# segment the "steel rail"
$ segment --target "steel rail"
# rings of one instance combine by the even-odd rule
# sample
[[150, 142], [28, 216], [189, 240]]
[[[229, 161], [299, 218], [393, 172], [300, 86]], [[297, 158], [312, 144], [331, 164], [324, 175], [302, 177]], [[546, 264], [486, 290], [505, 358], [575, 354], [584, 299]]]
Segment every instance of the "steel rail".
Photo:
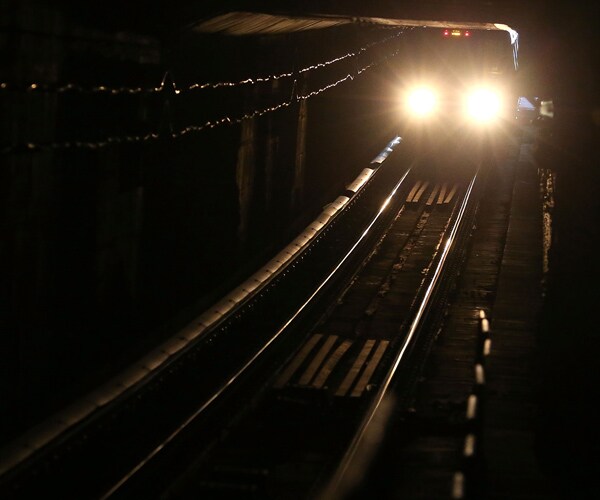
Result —
[[355, 476], [351, 477], [346, 476], [349, 470], [357, 470], [351, 466], [355, 461], [359, 461], [358, 449], [368, 449], [366, 437], [375, 424], [380, 425], [387, 420], [387, 416], [391, 413], [390, 407], [393, 406], [393, 397], [388, 394], [393, 379], [407, 351], [416, 332], [420, 326], [426, 309], [432, 297], [436, 286], [442, 274], [443, 269], [461, 224], [472, 193], [475, 182], [478, 176], [479, 168], [470, 182], [455, 221], [449, 235], [444, 244], [442, 252], [433, 275], [408, 330], [408, 332], [396, 357], [382, 384], [377, 392], [336, 470], [327, 484], [318, 495], [319, 500], [329, 500], [343, 498], [348, 491], [360, 479]]
[[218, 400], [226, 393], [228, 389], [242, 377], [286, 330], [315, 299], [321, 290], [328, 284], [365, 238], [384, 212], [400, 187], [412, 169], [412, 164], [396, 183], [373, 218], [348, 251], [306, 300], [255, 354], [226, 381], [194, 412], [189, 416], [166, 438], [158, 445], [143, 459], [99, 498], [103, 500], [107, 499], [116, 493], [168, 445], [199, 417], [204, 413]]

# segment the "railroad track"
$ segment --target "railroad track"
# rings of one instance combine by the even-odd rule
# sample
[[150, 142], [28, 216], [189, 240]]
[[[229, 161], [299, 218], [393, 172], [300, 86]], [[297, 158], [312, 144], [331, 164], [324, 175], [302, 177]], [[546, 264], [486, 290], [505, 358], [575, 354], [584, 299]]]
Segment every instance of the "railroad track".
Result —
[[[494, 311], [495, 293], [507, 234], [518, 148], [513, 143], [498, 160], [502, 161], [486, 169], [484, 195], [480, 201], [472, 236], [460, 272], [448, 295], [442, 320], [429, 321], [429, 331], [435, 331], [435, 340], [427, 355], [422, 369], [417, 370], [418, 379], [409, 393], [402, 389], [402, 381], [381, 401], [381, 408], [365, 429], [366, 439], [349, 448], [336, 474], [321, 493], [321, 498], [335, 498], [356, 499], [369, 497], [380, 498], [444, 499], [485, 498], [493, 486], [494, 478], [488, 476], [485, 431], [488, 369], [488, 357], [494, 358], [489, 314]], [[492, 369], [491, 380], [495, 379]]]
[[[186, 498], [190, 496], [224, 498], [233, 494], [240, 498], [309, 498], [314, 496], [339, 461], [338, 469], [327, 488], [334, 490], [339, 487], [351, 461], [382, 406], [382, 402], [398, 376], [404, 377], [421, 364], [425, 349], [418, 355], [409, 356], [428, 313], [435, 306], [434, 293], [447, 272], [461, 227], [470, 225], [475, 202], [472, 197], [477, 176], [450, 179], [422, 178], [417, 172], [407, 178], [403, 191], [392, 208], [393, 212], [384, 231], [356, 271], [349, 272], [344, 290], [333, 298], [320, 318], [305, 318], [297, 332], [304, 340], [267, 383], [261, 387], [248, 410], [220, 429], [223, 435], [210, 447], [197, 450], [190, 464], [175, 481], [163, 481], [162, 498]], [[164, 463], [126, 485], [120, 493], [125, 497], [149, 495], [150, 477], [167, 468]], [[382, 205], [387, 207], [400, 186], [399, 182]], [[329, 490], [324, 498], [333, 496]]]
[[[149, 379], [111, 401], [110, 405], [68, 430], [59, 439], [21, 463], [1, 479], [9, 499], [56, 490], [68, 497], [88, 498], [142, 495], [156, 496], [158, 490], [173, 498], [191, 491], [215, 496], [231, 494], [231, 488], [262, 498], [265, 491], [288, 498], [291, 490], [305, 495], [321, 483], [360, 424], [373, 401], [381, 400], [380, 388], [389, 385], [390, 370], [398, 365], [398, 353], [405, 351], [418, 327], [413, 318], [425, 314], [424, 302], [434, 289], [430, 284], [451, 245], [446, 238], [460, 226], [456, 222], [466, 211], [476, 177], [445, 179], [397, 167], [382, 170], [360, 184], [365, 187], [351, 201], [352, 210], [321, 231], [314, 244], [248, 302], [189, 347]], [[296, 439], [306, 432], [313, 437], [295, 448], [285, 439]], [[279, 453], [291, 451], [294, 457], [282, 462]], [[357, 240], [349, 227], [362, 228]], [[221, 366], [209, 370], [216, 357]], [[340, 296], [339, 282], [348, 284]]]

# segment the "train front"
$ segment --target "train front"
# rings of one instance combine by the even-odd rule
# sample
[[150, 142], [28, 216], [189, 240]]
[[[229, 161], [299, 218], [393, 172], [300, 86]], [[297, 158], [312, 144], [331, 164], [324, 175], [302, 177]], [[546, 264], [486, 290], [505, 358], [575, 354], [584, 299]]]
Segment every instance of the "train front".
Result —
[[416, 29], [404, 49], [402, 69], [399, 76], [400, 88], [398, 97], [401, 120], [401, 133], [405, 139], [420, 155], [438, 163], [454, 162], [457, 156], [479, 152], [494, 152], [514, 131], [517, 104], [518, 100], [513, 90], [513, 80], [515, 69], [510, 33], [500, 30], [477, 30], [444, 28], [434, 29]]

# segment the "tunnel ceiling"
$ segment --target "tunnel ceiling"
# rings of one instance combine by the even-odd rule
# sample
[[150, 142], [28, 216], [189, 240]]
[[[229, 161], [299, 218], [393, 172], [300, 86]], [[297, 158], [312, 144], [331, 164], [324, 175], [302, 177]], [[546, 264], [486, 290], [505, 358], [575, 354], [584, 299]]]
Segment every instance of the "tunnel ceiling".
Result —
[[188, 11], [188, 17], [184, 22], [188, 27], [201, 32], [219, 32], [232, 35], [283, 33], [295, 31], [324, 28], [349, 23], [368, 23], [393, 26], [404, 25], [413, 26], [418, 25], [460, 27], [485, 27], [493, 29], [495, 23], [512, 25], [517, 24], [515, 28], [539, 18], [544, 4], [543, 0], [396, 0], [372, 0], [367, 2], [351, 0], [299, 0], [283, 2], [274, 0], [254, 1], [241, 1], [230, 2], [228, 7], [222, 3], [212, 2], [203, 6], [204, 11]]
[[373, 17], [330, 15], [303, 15], [275, 14], [252, 12], [228, 12], [199, 22], [192, 27], [194, 31], [202, 33], [217, 33], [236, 36], [251, 35], [267, 35], [288, 33], [316, 29], [322, 29], [351, 24], [390, 27], [404, 27], [408, 26], [461, 28], [494, 30], [501, 29], [506, 29], [506, 25], [486, 22], [466, 22], [430, 19], [426, 20], [408, 19], [397, 19]]

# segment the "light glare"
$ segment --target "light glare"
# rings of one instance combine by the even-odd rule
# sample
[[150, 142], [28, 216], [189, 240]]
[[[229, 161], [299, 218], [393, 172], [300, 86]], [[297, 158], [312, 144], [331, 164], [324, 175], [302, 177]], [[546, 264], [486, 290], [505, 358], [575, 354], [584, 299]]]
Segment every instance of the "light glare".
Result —
[[409, 109], [416, 115], [422, 116], [430, 114], [434, 109], [436, 101], [435, 94], [430, 89], [424, 88], [418, 88], [409, 93], [407, 101]]
[[470, 94], [467, 99], [467, 111], [471, 117], [479, 121], [489, 121], [497, 117], [500, 111], [500, 96], [495, 92], [488, 89], [477, 89]]

